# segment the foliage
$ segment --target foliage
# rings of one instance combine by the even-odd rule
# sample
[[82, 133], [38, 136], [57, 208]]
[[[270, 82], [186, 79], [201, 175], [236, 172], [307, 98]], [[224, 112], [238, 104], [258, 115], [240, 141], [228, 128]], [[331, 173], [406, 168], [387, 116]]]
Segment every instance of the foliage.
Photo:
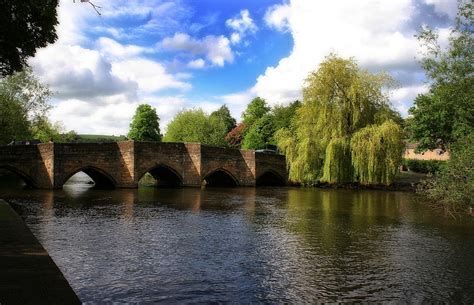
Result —
[[353, 171], [351, 161], [351, 154], [350, 139], [346, 137], [342, 138], [335, 138], [331, 140], [327, 146], [325, 154], [325, 159], [322, 180], [329, 183], [347, 183], [352, 181], [352, 177]]
[[167, 131], [163, 141], [170, 142], [198, 142], [206, 145], [219, 146], [227, 146], [227, 142], [225, 140], [228, 126], [222, 116], [216, 115], [208, 115], [201, 109], [191, 109], [182, 111], [176, 115], [174, 119], [168, 124]]
[[441, 168], [439, 172], [434, 179], [426, 181], [418, 190], [432, 205], [442, 208], [449, 214], [454, 216], [458, 213], [467, 211], [468, 206], [474, 206], [474, 132], [472, 132], [458, 141], [453, 145], [452, 156]]
[[[293, 122], [290, 127], [281, 129], [276, 132], [275, 136], [279, 149], [286, 154], [290, 179], [296, 182], [311, 183], [321, 180], [333, 183], [346, 182], [351, 172], [351, 164], [356, 166], [352, 181], [366, 183], [387, 183], [391, 181], [398, 165], [393, 162], [401, 157], [401, 152], [398, 148], [402, 138], [401, 127], [396, 124], [392, 118], [396, 119], [400, 116], [390, 109], [387, 94], [383, 92], [381, 88], [390, 88], [393, 83], [392, 79], [385, 74], [372, 74], [359, 68], [354, 60], [341, 58], [331, 53], [321, 64], [318, 70], [309, 74], [303, 92], [303, 105], [297, 109]], [[352, 139], [363, 127], [368, 127], [363, 132], [357, 135], [357, 139], [362, 138], [373, 141], [370, 152], [376, 158], [389, 163], [385, 164], [375, 164], [375, 168], [362, 168], [363, 163], [358, 162], [361, 150], [353, 151], [360, 148], [356, 139], [352, 144]], [[390, 156], [386, 158], [378, 158], [384, 152], [389, 152]], [[365, 173], [371, 173], [369, 181], [365, 179]], [[357, 157], [355, 165], [350, 160]], [[351, 153], [348, 153], [349, 141]], [[393, 148], [397, 149], [392, 152], [388, 151]], [[369, 166], [369, 162], [364, 165]]]
[[270, 111], [270, 107], [267, 104], [265, 100], [259, 97], [256, 97], [249, 103], [246, 109], [243, 113], [242, 115], [243, 123], [244, 123], [248, 126], [250, 126], [254, 124], [257, 120], [261, 118]]
[[446, 161], [438, 160], [428, 160], [408, 159], [404, 159], [403, 161], [402, 159], [402, 164], [412, 172], [430, 174], [435, 174], [440, 171], [440, 169]]
[[26, 110], [13, 98], [11, 96], [4, 94], [4, 92], [0, 90], [0, 144], [7, 144], [11, 141], [17, 139], [28, 139], [31, 135], [29, 128], [29, 123]]
[[275, 126], [271, 115], [268, 114], [254, 122], [254, 124], [250, 127], [248, 131], [245, 135], [242, 144], [242, 148], [247, 149], [259, 149], [268, 148], [268, 145], [274, 145], [273, 140], [273, 136], [275, 132]]
[[229, 109], [225, 104], [218, 109], [210, 114], [210, 119], [217, 119], [223, 121], [226, 127], [226, 133], [230, 132], [232, 129], [236, 127], [236, 121], [231, 115]]
[[47, 120], [47, 113], [50, 108], [49, 100], [51, 96], [51, 91], [37, 79], [28, 67], [24, 71], [18, 72], [11, 75], [0, 80], [0, 143], [5, 144], [13, 140], [23, 140], [31, 138], [37, 138], [43, 141], [48, 141], [51, 139], [58, 141], [66, 141], [71, 138], [60, 134], [63, 130], [59, 123], [53, 124]]
[[242, 142], [248, 126], [243, 123], [240, 123], [234, 128], [226, 135], [225, 140], [226, 141], [228, 146], [232, 148], [239, 149], [241, 148]]
[[431, 83], [429, 93], [419, 95], [416, 99], [414, 105], [410, 110], [411, 118], [409, 124], [410, 133], [413, 140], [419, 143], [418, 150], [441, 148], [446, 150], [458, 139], [474, 131], [474, 79], [474, 38], [472, 34], [474, 14], [473, 10], [474, 6], [471, 1], [460, 1], [456, 23], [450, 35], [448, 48], [444, 50], [438, 42], [438, 34], [430, 28], [424, 28], [418, 37], [427, 51], [422, 61], [422, 65]]
[[289, 128], [297, 110], [301, 107], [302, 103], [297, 100], [286, 106], [280, 105], [274, 106], [271, 110], [272, 120], [276, 131], [282, 128]]
[[44, 117], [51, 107], [49, 103], [52, 93], [48, 86], [41, 83], [39, 79], [35, 76], [30, 68], [26, 68], [23, 70], [0, 80], [0, 91], [9, 98], [16, 101], [28, 114], [28, 119], [33, 120]]
[[34, 55], [37, 49], [45, 46], [49, 43], [53, 43], [57, 38], [55, 27], [58, 23], [56, 9], [58, 4], [58, 0], [45, 0], [41, 1], [35, 0], [23, 0], [19, 1], [1, 1], [0, 20], [0, 75], [4, 76], [12, 74], [16, 71], [20, 71], [26, 63], [28, 58]]
[[130, 139], [138, 141], [154, 141], [161, 142], [161, 137], [159, 125], [159, 118], [154, 108], [147, 104], [140, 104], [137, 108], [134, 116], [130, 125], [130, 129], [128, 135]]
[[401, 161], [402, 152], [404, 148], [402, 128], [391, 120], [389, 120], [380, 125], [370, 125], [362, 128], [353, 135], [350, 143], [352, 156], [352, 163], [354, 170], [354, 179], [362, 184], [383, 184], [388, 185], [392, 183], [395, 176], [398, 172], [398, 167]]

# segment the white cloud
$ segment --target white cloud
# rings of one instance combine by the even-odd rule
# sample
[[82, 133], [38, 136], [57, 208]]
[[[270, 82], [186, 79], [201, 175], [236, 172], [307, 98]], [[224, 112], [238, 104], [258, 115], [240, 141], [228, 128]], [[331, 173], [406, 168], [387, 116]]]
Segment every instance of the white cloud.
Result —
[[122, 79], [112, 73], [112, 65], [98, 51], [94, 50], [86, 49], [76, 45], [74, 46], [58, 44], [54, 44], [38, 51], [36, 55], [30, 62], [35, 73], [45, 82], [49, 85], [52, 91], [56, 93], [56, 97], [67, 98], [75, 97], [75, 98], [113, 95], [135, 90], [136, 84], [132, 82]]
[[175, 33], [175, 36], [164, 38], [159, 44], [163, 49], [174, 51], [184, 51], [194, 55], [203, 55], [214, 65], [222, 67], [227, 62], [231, 63], [235, 59], [231, 48], [229, 39], [221, 35], [219, 36], [209, 35], [201, 39], [196, 39], [184, 33]]
[[392, 91], [391, 96], [392, 103], [395, 109], [396, 109], [404, 116], [408, 116], [408, 109], [411, 107], [412, 103], [418, 94], [426, 93], [429, 89], [425, 83], [420, 85], [413, 85], [400, 88], [396, 89]]
[[154, 61], [141, 58], [136, 58], [117, 62], [113, 64], [112, 72], [125, 80], [137, 82], [139, 89], [147, 93], [157, 92], [157, 91], [170, 88], [186, 90], [191, 88], [190, 84], [178, 80], [172, 75], [167, 73], [163, 65]]
[[97, 40], [96, 44], [101, 53], [110, 58], [115, 59], [135, 57], [145, 53], [151, 53], [154, 51], [152, 48], [148, 48], [135, 45], [124, 45], [112, 39], [105, 37], [101, 37]]
[[238, 15], [233, 18], [226, 20], [226, 25], [234, 31], [231, 35], [231, 40], [232, 44], [236, 44], [240, 43], [243, 38], [249, 33], [255, 33], [258, 29], [250, 15], [249, 11], [245, 9], [246, 10], [241, 10], [239, 15]]
[[226, 20], [226, 25], [230, 28], [236, 32], [240, 34], [240, 36], [244, 36], [247, 32], [250, 33], [255, 33], [258, 29], [250, 15], [249, 11], [245, 9], [246, 10], [241, 10], [239, 15], [238, 15], [233, 18]]
[[290, 29], [289, 21], [291, 10], [289, 5], [285, 4], [278, 4], [274, 5], [267, 9], [264, 18], [265, 23], [270, 27], [274, 28], [280, 31], [285, 31]]
[[205, 67], [205, 62], [202, 58], [198, 58], [198, 59], [190, 61], [187, 65], [189, 68], [194, 69], [200, 69]]
[[406, 26], [416, 8], [412, 0], [383, 1], [375, 0], [343, 1], [332, 1], [324, 2], [318, 1], [292, 0], [286, 5], [274, 6], [267, 10], [266, 19], [267, 23], [275, 28], [280, 29], [288, 27], [294, 41], [294, 46], [290, 55], [280, 60], [276, 66], [267, 68], [264, 74], [260, 75], [251, 91], [273, 103], [288, 102], [301, 97], [301, 88], [309, 72], [316, 69], [323, 59], [332, 52], [344, 57], [354, 57], [362, 67], [375, 71], [413, 71], [420, 68], [415, 59], [419, 47], [413, 31], [406, 31]]

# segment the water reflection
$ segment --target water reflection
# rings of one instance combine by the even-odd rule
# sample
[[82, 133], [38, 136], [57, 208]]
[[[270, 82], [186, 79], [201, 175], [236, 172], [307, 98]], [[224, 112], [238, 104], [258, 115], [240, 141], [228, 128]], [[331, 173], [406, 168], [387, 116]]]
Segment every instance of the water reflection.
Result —
[[473, 221], [469, 218], [457, 223], [413, 202], [411, 193], [283, 188], [159, 189], [151, 187], [109, 191], [71, 184], [58, 191], [15, 191], [10, 188], [2, 192], [24, 216], [27, 222], [60, 267], [83, 302], [159, 302], [171, 303], [227, 301], [284, 303], [372, 301], [474, 303], [474, 268], [472, 260], [474, 256]]

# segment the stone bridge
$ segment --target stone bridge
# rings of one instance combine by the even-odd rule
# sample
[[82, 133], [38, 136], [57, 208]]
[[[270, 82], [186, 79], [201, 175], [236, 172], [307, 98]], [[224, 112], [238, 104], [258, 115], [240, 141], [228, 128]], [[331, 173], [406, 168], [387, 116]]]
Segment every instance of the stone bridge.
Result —
[[159, 185], [170, 186], [190, 186], [199, 187], [203, 184], [214, 186], [232, 186], [283, 185], [287, 184], [287, 176], [285, 158], [281, 155], [261, 153], [250, 150], [241, 150], [224, 148], [210, 147], [194, 143], [165, 143], [125, 141], [113, 143], [46, 143], [34, 145], [0, 146], [0, 168], [9, 170], [17, 174], [30, 186], [36, 188], [52, 189], [61, 188], [71, 176], [81, 171], [89, 175], [98, 187], [133, 188], [138, 187], [138, 182], [146, 173], [150, 173], [157, 181]]

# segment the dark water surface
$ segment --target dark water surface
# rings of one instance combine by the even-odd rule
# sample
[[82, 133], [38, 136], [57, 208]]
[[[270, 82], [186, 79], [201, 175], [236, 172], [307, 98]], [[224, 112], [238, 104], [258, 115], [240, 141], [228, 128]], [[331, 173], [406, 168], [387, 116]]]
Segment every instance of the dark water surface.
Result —
[[94, 303], [115, 302], [154, 302], [173, 303], [227, 301], [246, 303], [254, 302], [293, 303], [348, 301], [388, 301], [409, 303], [428, 302], [474, 303], [474, 219], [455, 221], [444, 217], [417, 203], [412, 194], [400, 192], [332, 190], [289, 188], [177, 189], [140, 188], [136, 190], [103, 191], [72, 183], [60, 191], [16, 190], [12, 188], [0, 190], [0, 197], [8, 200], [21, 215], [63, 272], [82, 301]]

